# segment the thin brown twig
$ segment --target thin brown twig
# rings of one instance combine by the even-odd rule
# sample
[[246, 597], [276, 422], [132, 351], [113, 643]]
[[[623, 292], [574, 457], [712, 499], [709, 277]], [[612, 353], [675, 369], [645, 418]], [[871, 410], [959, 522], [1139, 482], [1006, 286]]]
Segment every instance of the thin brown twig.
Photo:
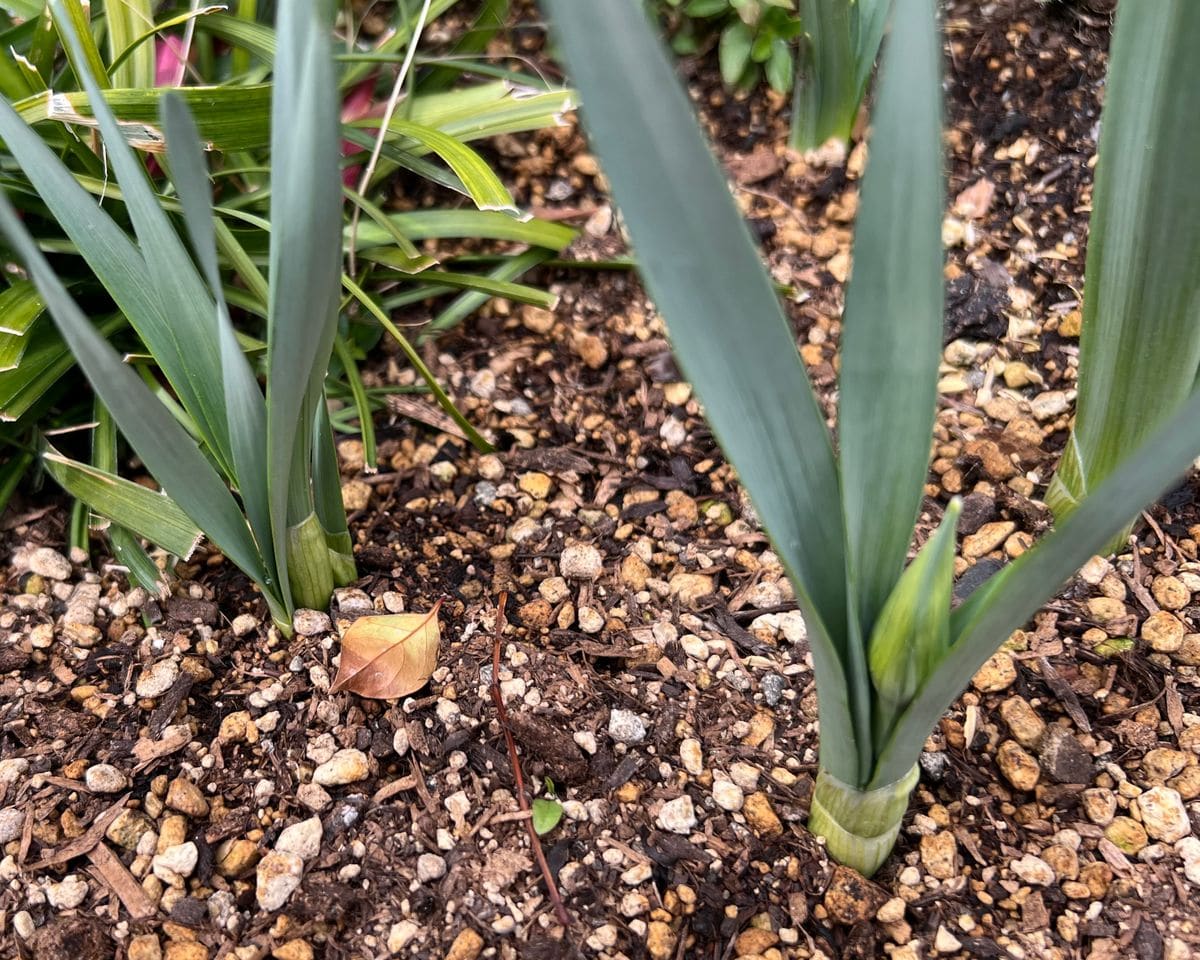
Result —
[[525, 791], [525, 784], [515, 742], [511, 732], [499, 682], [501, 639], [506, 620], [504, 614], [508, 592], [502, 592], [499, 597], [494, 634], [492, 664], [491, 692], [500, 725], [505, 737], [515, 781], [517, 798], [522, 812], [531, 815], [525, 821], [532, 848], [538, 863], [559, 923], [565, 927], [571, 926], [571, 918], [562, 900], [532, 821], [532, 817]]

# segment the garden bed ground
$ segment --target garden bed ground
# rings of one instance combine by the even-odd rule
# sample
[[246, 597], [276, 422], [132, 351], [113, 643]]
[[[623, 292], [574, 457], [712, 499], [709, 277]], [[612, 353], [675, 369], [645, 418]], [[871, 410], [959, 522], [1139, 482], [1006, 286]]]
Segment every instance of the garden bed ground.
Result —
[[[816, 768], [815, 698], [803, 627], [784, 576], [671, 360], [662, 325], [627, 272], [574, 270], [549, 277], [563, 297], [557, 313], [496, 306], [430, 354], [470, 419], [491, 429], [502, 452], [481, 458], [458, 439], [400, 415], [381, 423], [381, 472], [367, 476], [355, 441], [341, 445], [362, 581], [334, 604], [335, 625], [374, 610], [426, 610], [442, 597], [442, 663], [427, 691], [398, 705], [329, 694], [338, 633], [316, 616], [288, 641], [262, 623], [266, 610], [228, 563], [203, 551], [183, 568], [179, 595], [161, 604], [129, 591], [121, 576], [63, 558], [65, 516], [58, 503], [23, 501], [5, 516], [0, 676], [0, 957], [198, 960], [202, 958], [563, 957], [1077, 957], [1181, 960], [1200, 948], [1200, 687], [1200, 508], [1190, 480], [1138, 524], [1136, 552], [1091, 565], [984, 669], [928, 742], [921, 777], [896, 853], [871, 883], [832, 865], [803, 826]], [[949, 494], [964, 494], [959, 593], [1027, 547], [1049, 519], [1039, 502], [1071, 414], [1083, 255], [1108, 22], [1102, 11], [1021, 1], [949, 10], [950, 293], [940, 411], [923, 530], [935, 524]], [[779, 104], [725, 99], [707, 72], [684, 65], [778, 280], [804, 293], [790, 302], [806, 364], [827, 397], [835, 387], [834, 352], [862, 149], [842, 164], [806, 163], [788, 152]], [[567, 127], [526, 143], [498, 143], [496, 157], [522, 202], [587, 226], [573, 253], [586, 260], [622, 252], [620, 235], [577, 131]], [[510, 595], [501, 680], [527, 780], [553, 779], [567, 816], [542, 842], [573, 923], [557, 924], [513, 797], [514, 777], [487, 686], [498, 597]], [[373, 372], [379, 384], [409, 376], [391, 360]]]

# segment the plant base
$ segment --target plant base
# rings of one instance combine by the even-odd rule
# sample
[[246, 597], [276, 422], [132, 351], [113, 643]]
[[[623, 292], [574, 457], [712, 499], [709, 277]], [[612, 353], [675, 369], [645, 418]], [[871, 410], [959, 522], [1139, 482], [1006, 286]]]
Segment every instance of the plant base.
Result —
[[862, 791], [842, 782], [823, 769], [819, 770], [807, 826], [812, 833], [825, 839], [828, 852], [833, 859], [857, 870], [865, 876], [870, 877], [889, 856], [897, 838], [910, 795], [918, 780], [919, 769], [914, 765], [908, 774], [896, 782], [872, 790]]

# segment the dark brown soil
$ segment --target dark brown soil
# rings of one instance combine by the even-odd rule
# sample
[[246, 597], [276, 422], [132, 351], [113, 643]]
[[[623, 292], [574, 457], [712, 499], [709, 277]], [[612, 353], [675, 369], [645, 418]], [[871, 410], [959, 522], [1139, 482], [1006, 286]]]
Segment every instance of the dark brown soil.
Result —
[[[566, 269], [538, 277], [562, 297], [555, 315], [499, 302], [428, 350], [428, 359], [471, 421], [489, 429], [501, 450], [488, 458], [410, 418], [381, 417], [380, 473], [365, 474], [357, 440], [340, 445], [362, 580], [308, 636], [279, 637], [243, 578], [212, 553], [181, 567], [178, 596], [162, 604], [131, 595], [120, 575], [75, 563], [65, 580], [29, 575], [29, 547], [63, 546], [65, 514], [53, 503], [21, 501], [2, 522], [7, 572], [0, 637], [0, 813], [18, 811], [19, 831], [0, 845], [0, 957], [248, 958], [515, 957], [1001, 957], [1185, 959], [1200, 945], [1195, 830], [1200, 821], [1199, 508], [1190, 480], [1149, 514], [1130, 553], [1091, 565], [984, 669], [927, 743], [920, 784], [894, 856], [872, 882], [832, 865], [804, 827], [818, 748], [813, 680], [790, 586], [671, 359], [664, 328], [629, 271]], [[1100, 4], [952, 3], [947, 13], [950, 176], [947, 348], [925, 527], [953, 494], [965, 495], [960, 594], [1019, 553], [1049, 520], [1039, 501], [1069, 423], [1090, 186], [1109, 22]], [[777, 280], [794, 288], [788, 303], [813, 380], [830, 399], [862, 147], [840, 163], [786, 151], [786, 106], [765, 96], [731, 101], [716, 85], [711, 64], [683, 64]], [[571, 255], [598, 260], [625, 252], [594, 164], [574, 126], [495, 144], [492, 156], [522, 203], [585, 228]], [[430, 686], [398, 704], [329, 693], [340, 627], [365, 611], [427, 610], [442, 597], [443, 654]], [[497, 600], [509, 595], [500, 678], [526, 781], [564, 800], [565, 819], [540, 841], [572, 922], [557, 923], [514, 796], [514, 775], [489, 689]], [[278, 911], [257, 901], [255, 858], [273, 849], [284, 828], [319, 816], [320, 850], [305, 859], [303, 880]], [[1137, 797], [1154, 788], [1189, 803], [1194, 845], [1145, 835]], [[159, 840], [139, 853], [93, 825], [117, 804], [145, 813]], [[339, 750], [362, 751], [363, 777], [315, 791], [313, 773]], [[150, 861], [164, 843], [195, 845], [195, 865], [178, 884]], [[109, 763], [126, 781], [112, 794], [88, 789], [88, 770]], [[136, 692], [165, 661], [178, 668], [161, 693]], [[379, 385], [410, 376], [384, 355], [368, 379]], [[542, 34], [527, 27], [510, 41], [536, 56]], [[235, 871], [229, 843], [249, 854]]]

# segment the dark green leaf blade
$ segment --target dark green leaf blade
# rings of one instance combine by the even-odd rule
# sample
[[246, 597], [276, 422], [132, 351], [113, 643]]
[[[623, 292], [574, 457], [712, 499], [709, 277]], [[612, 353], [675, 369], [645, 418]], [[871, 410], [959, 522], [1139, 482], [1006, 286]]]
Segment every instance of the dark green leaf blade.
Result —
[[1200, 5], [1191, 0], [1160, 0], [1142, 7], [1127, 5], [1118, 9], [1107, 82], [1086, 267], [1076, 423], [1046, 501], [1062, 518], [1192, 393], [1200, 364], [1200, 198], [1192, 159], [1200, 155], [1200, 123], [1196, 122], [1196, 92], [1200, 87], [1200, 60], [1195, 51], [1200, 38]]
[[867, 167], [855, 230], [854, 269], [847, 291], [843, 322], [839, 411], [839, 447], [848, 559], [848, 576], [864, 630], [868, 633], [902, 570], [923, 495], [936, 406], [936, 385], [942, 335], [943, 305], [941, 224], [944, 204], [941, 139], [940, 40], [933, 0], [897, 0], [893, 26], [882, 63]]

